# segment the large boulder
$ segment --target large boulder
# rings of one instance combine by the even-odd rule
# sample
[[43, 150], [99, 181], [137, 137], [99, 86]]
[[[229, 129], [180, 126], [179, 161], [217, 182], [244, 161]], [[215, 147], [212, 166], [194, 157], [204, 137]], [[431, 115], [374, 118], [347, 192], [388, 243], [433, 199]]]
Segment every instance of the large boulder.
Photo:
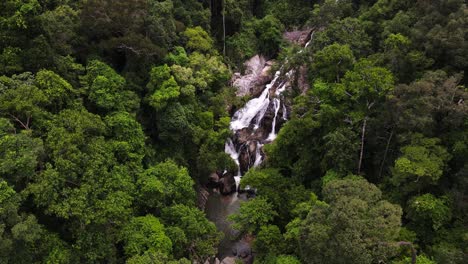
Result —
[[236, 258], [234, 257], [228, 257], [224, 258], [221, 262], [221, 264], [236, 264]]
[[216, 173], [211, 173], [208, 179], [208, 182], [207, 187], [211, 188], [215, 188], [219, 187], [220, 183], [219, 182], [220, 178], [218, 174]]
[[219, 181], [220, 185], [219, 186], [220, 193], [224, 195], [228, 195], [236, 191], [236, 184], [234, 176], [231, 172], [227, 172], [227, 173], [223, 175], [223, 176]]
[[241, 146], [239, 150], [239, 158], [240, 170], [242, 174], [242, 175], [246, 173], [249, 169], [249, 168], [253, 166], [255, 162], [256, 153], [257, 145], [257, 141], [248, 141]]
[[261, 55], [255, 55], [244, 63], [245, 70], [243, 75], [240, 73], [234, 73], [231, 81], [233, 86], [238, 88], [236, 94], [238, 96], [252, 95], [250, 96], [257, 97], [261, 93], [265, 85], [270, 82], [272, 78], [270, 74], [270, 69], [273, 61], [267, 61], [265, 57]]

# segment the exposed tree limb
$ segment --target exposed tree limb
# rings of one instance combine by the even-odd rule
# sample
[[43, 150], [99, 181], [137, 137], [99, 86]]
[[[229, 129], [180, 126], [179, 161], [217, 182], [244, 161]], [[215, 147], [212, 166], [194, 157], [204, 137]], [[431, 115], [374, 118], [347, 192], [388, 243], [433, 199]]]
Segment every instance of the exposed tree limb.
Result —
[[385, 164], [389, 148], [390, 144], [391, 141], [393, 136], [394, 131], [393, 127], [387, 141], [385, 150], [383, 159], [380, 168], [379, 173], [379, 177], [380, 179], [383, 171], [383, 168]]
[[24, 129], [28, 130], [30, 129], [29, 124], [30, 117], [28, 116], [26, 123], [24, 123], [19, 119], [15, 116], [11, 114], [7, 114], [10, 116], [21, 125]]
[[362, 130], [361, 143], [360, 156], [358, 165], [358, 169], [357, 174], [359, 175], [361, 172], [362, 163], [364, 151], [365, 131], [366, 132], [367, 121], [368, 117], [366, 116], [363, 123]]

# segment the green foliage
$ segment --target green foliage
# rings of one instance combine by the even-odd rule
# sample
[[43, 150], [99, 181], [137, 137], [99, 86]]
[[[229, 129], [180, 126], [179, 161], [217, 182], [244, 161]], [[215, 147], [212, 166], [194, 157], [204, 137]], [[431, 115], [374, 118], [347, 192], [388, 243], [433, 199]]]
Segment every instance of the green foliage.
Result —
[[21, 49], [16, 47], [5, 47], [0, 55], [0, 74], [10, 74], [19, 72], [23, 70], [23, 67], [21, 61]]
[[228, 53], [234, 60], [236, 62], [240, 64], [245, 59], [249, 58], [258, 53], [262, 54], [268, 57], [275, 56], [279, 51], [280, 46], [283, 44], [282, 33], [284, 29], [283, 24], [274, 16], [268, 15], [260, 19], [252, 19], [246, 22], [245, 23], [241, 31], [236, 33], [227, 39], [227, 45]]
[[97, 60], [94, 60], [89, 62], [86, 68], [87, 74], [83, 77], [84, 84], [87, 88], [88, 99], [95, 104], [99, 108], [103, 109], [104, 111], [121, 110], [127, 110], [131, 111], [138, 107], [138, 102], [136, 96], [133, 92], [125, 90], [125, 79], [116, 73], [111, 67], [104, 63]]
[[391, 93], [394, 87], [394, 78], [391, 72], [384, 68], [375, 66], [371, 61], [363, 59], [355, 64], [353, 70], [346, 72], [343, 82], [349, 94], [351, 94], [351, 99], [357, 102], [360, 109], [365, 112], [369, 112], [374, 105], [382, 102], [389, 93]]
[[156, 217], [149, 215], [140, 217], [136, 217], [130, 220], [129, 224], [124, 227], [122, 231], [122, 237], [124, 241], [124, 247], [125, 253], [129, 256], [139, 255], [147, 251], [154, 252], [159, 252], [165, 255], [171, 254], [172, 244], [170, 239], [165, 234], [164, 227]]
[[45, 95], [48, 99], [48, 103], [52, 109], [56, 112], [70, 105], [78, 92], [65, 80], [55, 73], [51, 71], [45, 70], [40, 70], [36, 75], [36, 83], [37, 87], [43, 91]]
[[44, 30], [48, 40], [53, 48], [60, 54], [65, 55], [71, 54], [73, 51], [72, 45], [76, 43], [78, 26], [79, 26], [79, 12], [71, 7], [67, 5], [59, 5], [56, 9], [45, 12], [41, 14], [40, 18], [41, 24]]
[[173, 251], [175, 256], [185, 255], [190, 256], [191, 259], [201, 261], [217, 253], [217, 246], [221, 238], [222, 234], [217, 231], [215, 225], [207, 220], [204, 213], [196, 208], [180, 204], [164, 208], [161, 217], [165, 225], [168, 226], [167, 232], [172, 241], [180, 242], [174, 245]]
[[[237, 166], [224, 151], [225, 139], [231, 136], [229, 115], [245, 103], [230, 86], [231, 72], [243, 72], [243, 62], [257, 53], [276, 61], [283, 72], [290, 72], [290, 88], [281, 96], [287, 107], [289, 119], [273, 143], [265, 145], [266, 157], [261, 169], [249, 170], [240, 183], [257, 189], [257, 198], [243, 204], [238, 214], [232, 217], [235, 227], [244, 233], [252, 233], [258, 263], [411, 263], [411, 248], [395, 241], [410, 241], [418, 254], [417, 263], [463, 263], [468, 251], [466, 190], [468, 149], [466, 72], [468, 57], [467, 48], [466, 3], [462, 0], [421, 1], [388, 0], [262, 1], [133, 0], [129, 1], [95, 0], [0, 0], [0, 263], [202, 263], [216, 254], [220, 236], [215, 227], [195, 205], [195, 184], [202, 186], [213, 171], [237, 172]], [[306, 50], [283, 39], [283, 32], [310, 28], [312, 40]], [[401, 210], [381, 198], [388, 197], [405, 208], [404, 228], [399, 231]], [[346, 176], [354, 172], [359, 158], [362, 162], [360, 173], [375, 186], [360, 178]], [[296, 33], [303, 37], [310, 32]]]
[[173, 52], [169, 53], [166, 57], [166, 61], [167, 60], [169, 64], [174, 64], [184, 66], [188, 64], [189, 60], [189, 59], [185, 50], [183, 47], [178, 46], [176, 47], [175, 47]]
[[195, 197], [194, 182], [190, 177], [186, 168], [180, 167], [174, 162], [170, 160], [151, 167], [140, 174], [137, 184], [139, 188], [139, 202], [149, 209], [160, 209], [176, 204], [193, 206], [195, 203]]
[[[256, 252], [260, 252], [259, 258], [263, 255], [279, 255], [284, 249], [284, 241], [280, 231], [278, 227], [273, 225], [266, 226], [262, 226], [259, 231], [254, 242], [254, 248]], [[277, 262], [278, 264], [278, 259]]]
[[412, 134], [410, 143], [400, 149], [401, 155], [395, 162], [392, 172], [392, 181], [395, 186], [399, 186], [404, 193], [413, 192], [437, 183], [443, 174], [445, 164], [450, 157], [445, 148], [439, 145], [440, 140], [436, 138], [426, 138], [420, 134]]
[[320, 51], [315, 54], [314, 63], [312, 66], [314, 71], [315, 71], [324, 79], [329, 82], [339, 82], [342, 77], [347, 70], [351, 68], [354, 62], [354, 58], [353, 53], [348, 45], [341, 45], [336, 43], [325, 47]]
[[301, 263], [296, 257], [288, 255], [279, 255], [281, 256], [277, 257], [276, 262], [278, 264], [299, 264]]
[[42, 107], [43, 107], [47, 104], [48, 100], [44, 92], [34, 85], [34, 76], [30, 73], [24, 73], [19, 75], [15, 75], [10, 78], [4, 76], [0, 78], [0, 85], [3, 89], [0, 95], [0, 112], [5, 117], [11, 118], [20, 127], [27, 130], [31, 128], [31, 123], [32, 119], [40, 121], [46, 114]]
[[351, 173], [354, 169], [357, 162], [357, 155], [359, 147], [356, 138], [359, 136], [349, 128], [345, 127], [346, 128], [338, 128], [337, 130], [326, 135], [323, 138], [325, 142], [324, 147], [326, 151], [323, 158], [322, 163], [323, 170], [333, 169], [340, 173], [344, 174]]
[[[359, 56], [365, 55], [370, 52], [372, 41], [366, 31], [365, 25], [360, 19], [348, 17], [347, 18], [334, 22], [327, 27], [324, 31], [316, 33], [311, 44], [313, 49], [318, 50], [335, 43], [342, 45], [348, 45], [352, 51], [354, 55]], [[339, 3], [340, 6], [347, 5], [350, 1], [346, 1], [347, 3]], [[326, 1], [326, 4], [328, 4], [333, 1]], [[320, 21], [319, 23], [324, 23], [324, 21]], [[336, 20], [336, 17], [332, 18]]]
[[238, 213], [229, 216], [228, 219], [233, 222], [233, 228], [243, 233], [257, 233], [261, 228], [263, 226], [273, 221], [274, 217], [278, 215], [277, 214], [272, 205], [264, 198], [258, 197], [247, 202], [243, 202]]
[[212, 50], [213, 46], [213, 41], [209, 35], [202, 27], [198, 26], [194, 28], [188, 28], [184, 31], [183, 35], [186, 39], [187, 37], [187, 42], [186, 47], [193, 51], [207, 52]]
[[[423, 255], [418, 255], [416, 259], [416, 264], [435, 264], [438, 262], [435, 262], [429, 258]], [[393, 264], [408, 264], [412, 263], [412, 261], [411, 257], [408, 257], [400, 261], [395, 261], [391, 263]]]
[[138, 164], [142, 161], [144, 155], [145, 137], [142, 126], [132, 115], [127, 112], [115, 112], [110, 115], [106, 116], [104, 120], [108, 129], [112, 144], [116, 155], [119, 160], [123, 162], [134, 161]]
[[[251, 169], [243, 176], [240, 184], [243, 188], [248, 185], [252, 188], [257, 189], [257, 194], [261, 197], [267, 199], [277, 213], [283, 223], [287, 223], [290, 219], [287, 217], [290, 215], [290, 211], [298, 204], [305, 201], [309, 198], [309, 192], [299, 184], [284, 177], [276, 169], [265, 169], [263, 170]], [[277, 191], [281, 189], [281, 193]]]
[[[2, 128], [2, 134], [0, 134], [0, 177], [20, 189], [24, 188], [29, 181], [34, 177], [36, 169], [44, 152], [43, 144], [41, 139], [31, 137], [31, 133], [27, 131], [23, 131], [19, 134], [11, 133], [13, 131], [3, 130]], [[12, 128], [11, 124], [5, 119], [0, 119], [6, 122]]]
[[407, 217], [413, 221], [414, 221], [416, 225], [432, 225], [433, 230], [437, 230], [450, 220], [451, 216], [451, 213], [447, 197], [437, 198], [431, 194], [425, 194], [420, 196], [412, 198], [409, 202]]
[[180, 93], [180, 88], [174, 78], [175, 77], [169, 77], [171, 78], [167, 80], [162, 83], [156, 90], [150, 98], [150, 105], [159, 110], [166, 107], [168, 103], [169, 102], [174, 101], [179, 97]]
[[372, 263], [378, 260], [389, 259], [394, 253], [394, 247], [390, 246], [396, 240], [401, 222], [401, 208], [382, 199], [380, 190], [374, 185], [359, 177], [349, 177], [342, 180], [332, 181], [325, 185], [322, 192], [326, 203], [316, 203], [301, 225], [299, 238], [301, 242], [300, 256], [310, 263], [321, 263], [326, 260], [331, 263], [349, 262], [354, 263]]

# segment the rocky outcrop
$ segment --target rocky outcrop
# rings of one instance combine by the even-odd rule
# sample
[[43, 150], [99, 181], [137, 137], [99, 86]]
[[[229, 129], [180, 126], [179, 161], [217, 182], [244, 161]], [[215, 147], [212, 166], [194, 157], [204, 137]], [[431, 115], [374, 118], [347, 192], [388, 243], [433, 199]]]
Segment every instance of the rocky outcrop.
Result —
[[256, 55], [244, 63], [245, 70], [243, 75], [238, 72], [234, 74], [231, 81], [233, 86], [237, 88], [236, 96], [241, 96], [250, 95], [254, 97], [258, 96], [262, 91], [265, 85], [270, 82], [272, 78], [270, 72], [272, 61], [267, 61], [265, 57], [261, 55]]
[[236, 248], [233, 248], [233, 253], [237, 258], [241, 260], [243, 264], [252, 264], [254, 260], [254, 257], [252, 253], [251, 245], [252, 244], [247, 241], [245, 237], [244, 237], [237, 246]]
[[209, 194], [208, 190], [204, 187], [200, 186], [197, 186], [197, 205], [200, 210], [204, 210], [205, 208], [206, 203], [208, 199]]
[[290, 42], [301, 46], [305, 46], [306, 44], [310, 39], [310, 37], [313, 31], [313, 29], [306, 29], [304, 30], [288, 31], [283, 34], [283, 37], [285, 40]]

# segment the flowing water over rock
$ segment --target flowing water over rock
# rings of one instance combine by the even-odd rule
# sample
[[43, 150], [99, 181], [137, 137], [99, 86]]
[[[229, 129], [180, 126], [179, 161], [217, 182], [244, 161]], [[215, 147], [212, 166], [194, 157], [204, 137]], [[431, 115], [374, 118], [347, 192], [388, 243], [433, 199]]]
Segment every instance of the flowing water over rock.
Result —
[[[271, 77], [267, 77], [267, 71], [272, 67], [263, 57], [256, 55], [246, 63], [247, 70], [244, 76], [237, 74], [234, 78], [233, 85], [238, 87], [237, 95], [241, 96], [249, 94], [254, 97], [246, 103], [244, 107], [236, 111], [231, 119], [230, 128], [233, 133], [232, 137], [227, 139], [225, 146], [225, 152], [234, 160], [238, 167], [236, 172], [225, 172], [219, 175], [224, 185], [228, 176], [234, 176], [235, 184], [235, 192], [224, 196], [217, 191], [213, 191], [209, 197], [206, 206], [207, 217], [216, 224], [217, 228], [225, 234], [225, 238], [221, 241], [218, 251], [218, 256], [221, 260], [226, 257], [248, 254], [249, 261], [243, 258], [245, 264], [253, 260], [250, 251], [250, 244], [244, 239], [232, 241], [238, 234], [231, 228], [231, 224], [226, 218], [231, 214], [236, 213], [239, 209], [241, 200], [246, 200], [251, 190], [239, 190], [239, 183], [242, 176], [251, 168], [260, 166], [265, 158], [263, 150], [264, 145], [270, 143], [276, 139], [279, 128], [287, 121], [289, 108], [286, 104], [283, 92], [291, 87], [291, 81], [295, 74], [295, 69], [284, 72], [282, 68]], [[258, 89], [259, 84], [264, 84], [263, 89]], [[220, 192], [226, 194], [223, 188], [219, 187]], [[301, 45], [307, 47], [310, 42]]]
[[281, 70], [276, 72], [273, 79], [266, 85], [259, 97], [251, 99], [244, 107], [235, 112], [230, 123], [230, 128], [233, 132], [233, 137], [227, 140], [225, 150], [233, 159], [239, 167], [237, 178], [246, 173], [250, 168], [259, 166], [262, 162], [264, 158], [263, 146], [276, 138], [279, 127], [286, 121], [288, 113], [286, 104], [282, 94], [290, 84], [290, 79], [293, 72], [291, 71], [281, 76]]

